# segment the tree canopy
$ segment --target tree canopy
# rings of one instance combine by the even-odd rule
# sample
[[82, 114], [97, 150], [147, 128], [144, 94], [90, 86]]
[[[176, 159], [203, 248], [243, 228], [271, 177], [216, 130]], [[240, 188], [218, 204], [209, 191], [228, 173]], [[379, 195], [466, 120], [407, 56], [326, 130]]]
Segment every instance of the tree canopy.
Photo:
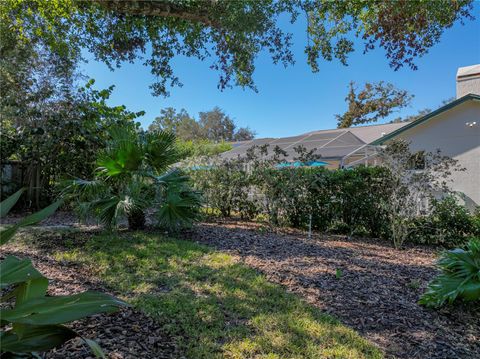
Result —
[[307, 22], [306, 34], [308, 39], [305, 49], [307, 60], [314, 72], [320, 69], [320, 60], [331, 61], [335, 59], [346, 65], [350, 54], [354, 51], [354, 41], [363, 42], [364, 53], [378, 47], [383, 48], [391, 67], [396, 70], [405, 65], [415, 69], [415, 58], [426, 54], [431, 47], [438, 42], [444, 30], [456, 22], [471, 18], [473, 0], [439, 0], [433, 1], [407, 0], [389, 1], [367, 0], [332, 1], [316, 0], [239, 0], [233, 1], [211, 0], [156, 0], [113, 1], [107, 0], [87, 1], [65, 0], [3, 0], [0, 5], [0, 20], [2, 24], [2, 35], [9, 32], [26, 46], [31, 44], [74, 62], [81, 58], [83, 48], [112, 68], [120, 66], [122, 62], [143, 59], [145, 65], [149, 66], [156, 80], [151, 86], [154, 95], [168, 95], [168, 87], [182, 85], [172, 67], [172, 59], [178, 55], [212, 60], [211, 68], [219, 72], [219, 89], [235, 85], [255, 89], [253, 78], [256, 57], [262, 51], [269, 52], [273, 62], [288, 65], [294, 63], [291, 34], [280, 28], [279, 18], [286, 13], [293, 24], [300, 16], [306, 16]]
[[347, 128], [353, 126], [377, 121], [386, 117], [398, 109], [408, 106], [413, 97], [407, 91], [398, 89], [393, 84], [381, 82], [375, 83], [366, 83], [361, 91], [356, 87], [354, 82], [350, 82], [348, 94], [345, 99], [348, 105], [348, 109], [343, 115], [336, 115], [338, 123], [338, 128]]

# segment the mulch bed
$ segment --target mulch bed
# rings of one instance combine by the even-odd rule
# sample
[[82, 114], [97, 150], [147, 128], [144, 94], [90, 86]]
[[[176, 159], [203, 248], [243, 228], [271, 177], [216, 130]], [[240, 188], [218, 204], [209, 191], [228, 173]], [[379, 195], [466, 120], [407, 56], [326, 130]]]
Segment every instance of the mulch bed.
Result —
[[[177, 358], [181, 357], [172, 339], [162, 331], [158, 324], [151, 318], [132, 308], [125, 308], [116, 313], [110, 314], [100, 314], [72, 323], [71, 327], [84, 337], [94, 339], [102, 348], [109, 359], [135, 359], [140, 358], [155, 359]], [[43, 250], [39, 251], [34, 249], [20, 250], [11, 245], [2, 248], [0, 259], [7, 255], [14, 255], [21, 258], [29, 257], [40, 272], [50, 279], [49, 295], [62, 295], [73, 294], [87, 290], [109, 292], [80, 266], [67, 262], [59, 262], [49, 257]], [[73, 339], [60, 348], [44, 354], [44, 358], [52, 359], [71, 358], [89, 358], [93, 359], [93, 355], [86, 345], [79, 339]]]
[[[436, 274], [434, 266], [438, 250], [434, 248], [417, 246], [397, 251], [389, 243], [368, 239], [351, 239], [344, 236], [331, 236], [315, 235], [309, 240], [304, 232], [293, 230], [275, 231], [260, 224], [236, 221], [219, 221], [199, 224], [193, 229], [184, 233], [184, 238], [240, 256], [246, 264], [262, 272], [272, 281], [301, 296], [310, 303], [331, 314], [383, 349], [390, 358], [463, 358], [467, 359], [480, 358], [480, 306], [467, 305], [431, 310], [418, 305], [417, 301], [428, 283]], [[128, 307], [116, 314], [95, 316], [73, 323], [72, 327], [84, 336], [98, 341], [109, 358], [177, 358], [181, 357], [171, 338], [149, 317]], [[2, 248], [0, 259], [9, 254], [31, 258], [37, 268], [51, 280], [50, 293], [55, 295], [70, 294], [85, 290], [99, 290], [108, 292], [86, 269], [72, 263], [56, 261], [50, 257], [52, 243], [62, 242], [41, 240], [36, 247], [19, 249], [11, 245]], [[46, 354], [44, 358], [90, 358], [93, 354], [78, 340], [73, 340], [60, 349]], [[89, 231], [100, 229], [94, 225], [82, 227], [74, 217], [60, 212], [41, 225], [60, 227], [72, 226]], [[18, 218], [12, 218], [2, 223], [14, 223]]]
[[413, 247], [397, 251], [389, 243], [365, 239], [360, 240], [350, 239], [343, 236], [314, 236], [309, 240], [303, 232], [277, 233], [260, 228], [258, 224], [230, 221], [220, 221], [216, 223], [202, 223], [184, 235], [188, 239], [239, 255], [246, 264], [263, 272], [271, 281], [282, 284], [290, 291], [299, 294], [309, 302], [334, 316], [383, 349], [389, 357], [404, 358], [480, 358], [480, 306], [466, 305], [438, 310], [424, 308], [416, 303], [427, 284], [436, 274], [434, 263], [437, 257], [437, 249], [425, 247]]

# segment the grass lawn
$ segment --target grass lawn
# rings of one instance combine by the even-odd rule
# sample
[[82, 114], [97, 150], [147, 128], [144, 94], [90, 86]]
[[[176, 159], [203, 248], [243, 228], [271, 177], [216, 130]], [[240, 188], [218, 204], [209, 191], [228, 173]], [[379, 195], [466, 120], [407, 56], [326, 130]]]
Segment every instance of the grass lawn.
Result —
[[134, 306], [156, 319], [173, 336], [188, 358], [382, 358], [381, 352], [350, 329], [306, 303], [296, 296], [287, 292], [280, 286], [269, 282], [264, 276], [242, 264], [234, 257], [191, 242], [162, 237], [158, 233], [129, 233], [96, 235], [79, 248], [74, 239], [68, 244], [69, 249], [56, 252], [57, 259], [81, 262], [93, 269], [104, 282]]

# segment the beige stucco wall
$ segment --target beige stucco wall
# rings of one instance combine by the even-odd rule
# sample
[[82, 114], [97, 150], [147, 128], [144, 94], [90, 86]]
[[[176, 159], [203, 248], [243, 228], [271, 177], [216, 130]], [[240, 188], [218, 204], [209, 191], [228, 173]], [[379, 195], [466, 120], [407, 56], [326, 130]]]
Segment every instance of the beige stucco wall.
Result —
[[[460, 165], [466, 169], [466, 171], [456, 172], [452, 175], [453, 182], [451, 186], [453, 190], [463, 192], [466, 196], [465, 201], [468, 207], [472, 208], [476, 205], [480, 205], [480, 101], [471, 100], [463, 103], [423, 123], [401, 133], [397, 138], [401, 138], [411, 141], [411, 147], [412, 151], [426, 150], [430, 152], [440, 149], [442, 154], [458, 160]], [[465, 124], [477, 121], [476, 125], [471, 127]]]

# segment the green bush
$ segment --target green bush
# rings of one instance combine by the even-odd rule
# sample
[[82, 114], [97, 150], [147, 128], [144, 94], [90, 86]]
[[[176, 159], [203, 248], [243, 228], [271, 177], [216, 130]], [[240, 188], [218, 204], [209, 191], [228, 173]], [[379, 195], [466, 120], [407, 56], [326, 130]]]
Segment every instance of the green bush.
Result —
[[232, 161], [221, 166], [208, 166], [191, 169], [189, 175], [193, 182], [195, 188], [202, 192], [204, 201], [206, 207], [218, 210], [222, 217], [230, 217], [233, 213], [237, 214], [244, 219], [252, 219], [261, 211], [258, 203], [258, 199], [248, 194], [252, 189], [253, 176], [245, 171], [242, 164], [237, 162]]
[[[332, 171], [327, 169], [306, 167], [277, 169], [269, 166], [260, 166], [248, 172], [242, 162], [232, 161], [224, 164], [189, 171], [195, 187], [203, 193], [207, 207], [217, 209], [225, 218], [237, 213], [242, 218], [251, 219], [261, 213], [266, 214], [270, 222], [275, 225], [308, 228], [311, 223], [313, 229], [324, 231], [331, 229], [344, 234], [350, 234], [354, 232], [366, 232], [372, 236], [380, 236], [386, 233], [387, 217], [382, 202], [388, 198], [388, 173], [385, 169], [361, 167], [349, 170]], [[344, 224], [338, 228], [338, 223]]]
[[179, 152], [180, 158], [184, 159], [193, 157], [194, 158], [205, 156], [212, 156], [228, 151], [232, 149], [232, 145], [227, 142], [221, 142], [217, 143], [207, 140], [200, 140], [194, 141], [190, 140], [186, 141], [186, 140], [177, 139], [177, 147]]
[[[465, 243], [465, 239], [480, 232], [480, 214], [473, 216], [450, 196], [441, 200], [432, 200], [434, 192], [450, 193], [447, 183], [448, 174], [458, 169], [455, 161], [438, 153], [421, 153], [429, 170], [411, 171], [412, 156], [407, 143], [401, 142], [389, 148], [381, 156], [383, 166], [369, 167], [361, 166], [349, 169], [331, 170], [320, 167], [292, 166], [277, 165], [287, 162], [286, 155], [281, 149], [275, 147], [270, 155], [266, 146], [252, 147], [245, 157], [219, 161], [196, 167], [191, 173], [195, 187], [203, 193], [208, 207], [218, 211], [225, 217], [238, 214], [243, 218], [253, 218], [261, 213], [273, 225], [307, 229], [311, 227], [316, 230], [341, 234], [366, 236], [391, 239], [396, 247], [400, 248], [406, 240], [412, 242], [450, 246]], [[307, 165], [312, 159], [313, 153], [301, 148], [295, 151], [300, 156], [290, 159]]]
[[[20, 161], [22, 170], [22, 183], [15, 183], [14, 188], [25, 186], [29, 188], [25, 195], [25, 205], [34, 207], [38, 209], [52, 202], [55, 195], [55, 186], [67, 178], [84, 178], [90, 175], [95, 168], [95, 160], [98, 153], [104, 149], [109, 141], [112, 128], [119, 127], [126, 127], [138, 129], [140, 124], [134, 120], [144, 112], [133, 113], [129, 111], [123, 106], [109, 106], [107, 102], [114, 88], [99, 91], [93, 89], [94, 81], [90, 80], [85, 87], [77, 90], [72, 89], [72, 94], [62, 101], [54, 100], [33, 101], [31, 112], [19, 111], [14, 115], [4, 117], [2, 112], [2, 128], [0, 132], [0, 139], [2, 160], [12, 159]], [[31, 94], [29, 98], [36, 99]]]
[[459, 204], [454, 197], [450, 196], [440, 200], [433, 200], [431, 213], [427, 215], [417, 217], [412, 224], [413, 228], [410, 240], [415, 243], [440, 245], [451, 248], [460, 245], [464, 245], [470, 236], [478, 235], [478, 216], [473, 215], [463, 206]]
[[479, 237], [480, 237], [480, 207], [477, 207], [472, 217], [473, 229], [474, 236]]
[[437, 264], [441, 272], [428, 286], [427, 290], [420, 300], [420, 304], [432, 307], [439, 307], [447, 303], [451, 304], [458, 300], [471, 301], [480, 301], [480, 238], [471, 238], [465, 249], [458, 248], [443, 252]]

